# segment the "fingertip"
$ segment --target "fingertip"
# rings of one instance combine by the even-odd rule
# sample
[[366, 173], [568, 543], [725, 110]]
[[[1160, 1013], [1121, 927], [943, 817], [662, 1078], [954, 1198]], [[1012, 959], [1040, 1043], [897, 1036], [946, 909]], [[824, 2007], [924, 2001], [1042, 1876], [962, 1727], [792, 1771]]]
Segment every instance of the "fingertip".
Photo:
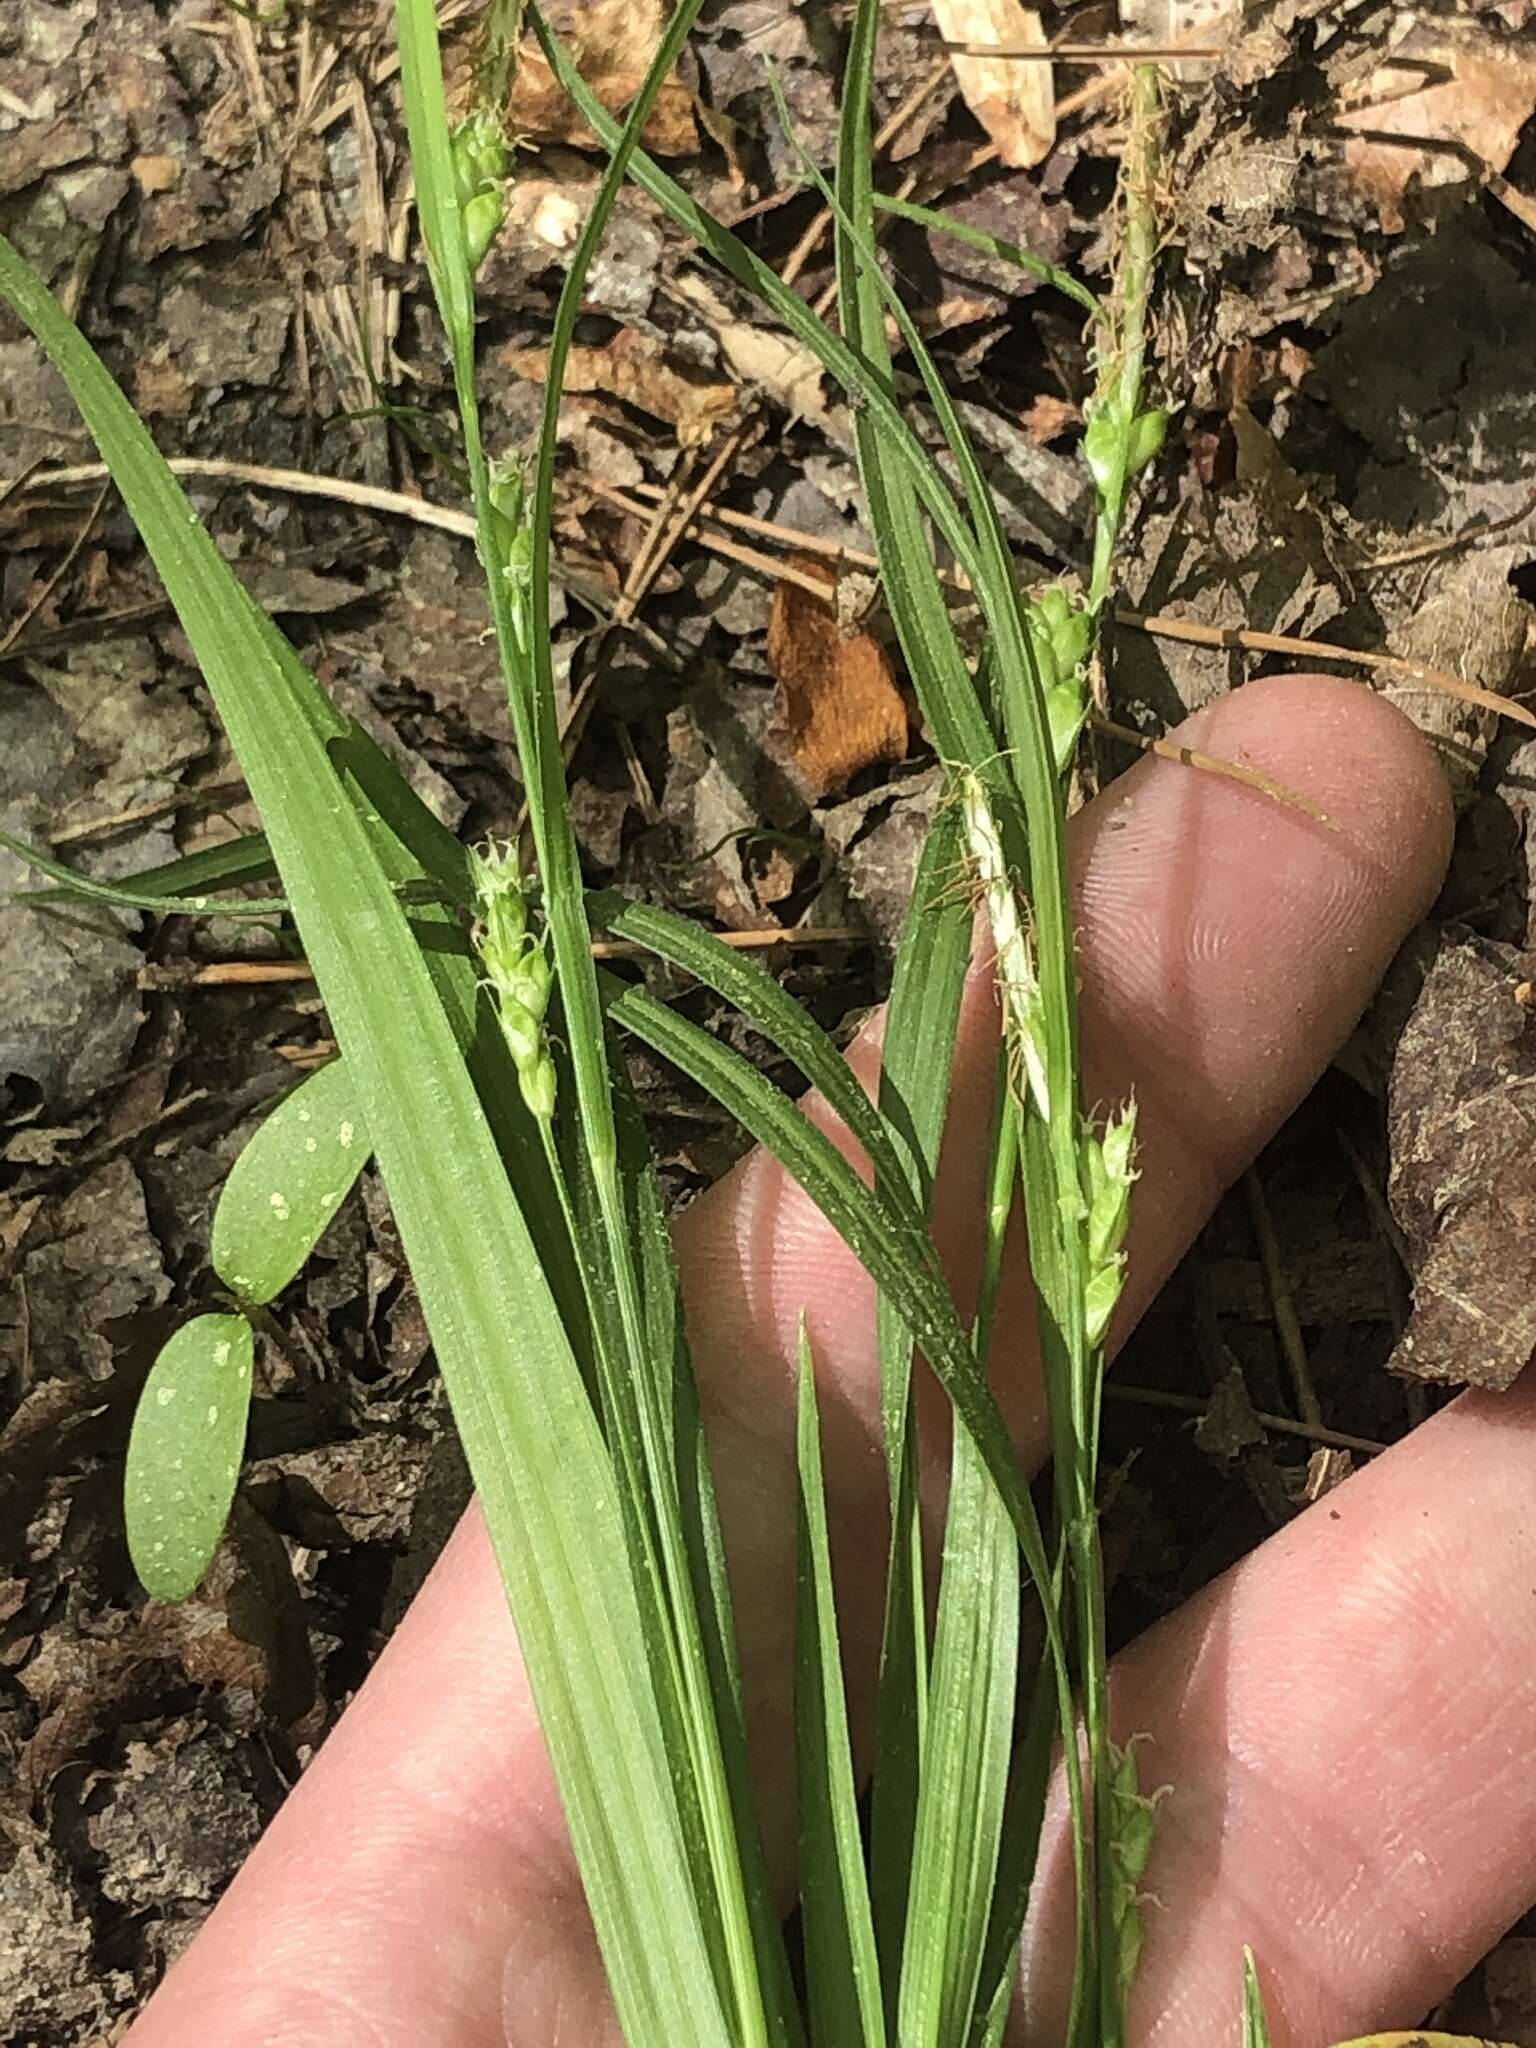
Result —
[[[1198, 713], [1169, 737], [1211, 763], [1154, 757], [1140, 762], [1082, 816], [1075, 850], [1088, 1055], [1111, 1087], [1132, 1078], [1182, 1133], [1191, 1162], [1207, 1162], [1214, 1185], [1231, 1178], [1288, 1112], [1352, 1029], [1402, 938], [1433, 901], [1449, 855], [1453, 816], [1444, 776], [1417, 730], [1394, 707], [1366, 688], [1325, 677], [1297, 675], [1256, 681]], [[1267, 788], [1223, 774], [1223, 764], [1263, 777]], [[1208, 1201], [1200, 1173], [1183, 1171], [1180, 1182]]]
[[[1377, 878], [1382, 914], [1404, 930], [1428, 910], [1444, 876], [1455, 828], [1451, 791], [1442, 767], [1418, 727], [1384, 695], [1360, 683], [1318, 674], [1294, 673], [1257, 679], [1196, 714], [1172, 737], [1183, 743], [1261, 770], [1320, 806], [1327, 826]], [[1247, 800], [1266, 801], [1258, 791]]]

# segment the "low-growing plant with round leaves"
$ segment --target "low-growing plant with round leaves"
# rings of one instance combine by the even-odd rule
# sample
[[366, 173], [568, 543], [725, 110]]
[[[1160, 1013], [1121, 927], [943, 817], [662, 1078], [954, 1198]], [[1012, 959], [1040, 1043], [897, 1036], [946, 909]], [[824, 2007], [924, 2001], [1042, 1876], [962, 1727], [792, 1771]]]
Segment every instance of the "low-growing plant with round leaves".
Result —
[[335, 1059], [298, 1084], [258, 1126], [231, 1169], [218, 1198], [212, 1228], [212, 1267], [240, 1304], [235, 1312], [200, 1315], [174, 1333], [156, 1357], [136, 1407], [125, 1470], [124, 1511], [130, 1554], [143, 1586], [158, 1598], [179, 1599], [190, 1593], [206, 1572], [225, 1528], [234, 1498], [245, 1439], [253, 1378], [254, 1332], [248, 1312], [272, 1302], [303, 1268], [370, 1155], [366, 1129], [344, 1060]]
[[148, 1592], [160, 1599], [179, 1600], [193, 1591], [206, 1572], [223, 1533], [234, 1497], [245, 1439], [252, 1384], [254, 1338], [250, 1322], [239, 1312], [200, 1315], [177, 1330], [161, 1349], [146, 1379], [130, 1434], [124, 1478], [124, 1507], [127, 1538], [134, 1569]]
[[243, 1304], [267, 1305], [298, 1275], [366, 1164], [372, 1147], [346, 1062], [338, 1057], [301, 1081], [263, 1120], [234, 1163], [219, 1195], [212, 1226], [211, 1261], [216, 1274]]

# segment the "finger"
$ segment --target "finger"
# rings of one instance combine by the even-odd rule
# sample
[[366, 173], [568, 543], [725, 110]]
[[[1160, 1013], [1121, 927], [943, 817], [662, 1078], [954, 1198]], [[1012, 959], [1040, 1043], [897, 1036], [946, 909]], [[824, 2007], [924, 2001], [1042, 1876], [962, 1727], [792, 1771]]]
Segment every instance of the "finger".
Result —
[[[1256, 1952], [1278, 2048], [1313, 2048], [1382, 2027], [1414, 2027], [1536, 1897], [1536, 1373], [1511, 1395], [1466, 1397], [1321, 1502], [1132, 1649], [1114, 1671], [1114, 1715], [1122, 1740], [1136, 1732], [1142, 1786], [1164, 1786], [1146, 1885], [1147, 1948], [1134, 2000], [1136, 2048], [1235, 2040], [1244, 1943]], [[1067, 1990], [1059, 1965], [1069, 1877], [1060, 1820], [1042, 1874], [1050, 1904], [1033, 1922], [1024, 1972], [1027, 2041], [1059, 2041]]]
[[[1086, 1036], [1098, 1095], [1143, 1092], [1145, 1165], [1131, 1262], [1141, 1300], [1200, 1222], [1220, 1185], [1284, 1115], [1352, 1023], [1397, 941], [1433, 892], [1446, 853], [1448, 812], [1438, 774], [1410, 727], [1375, 697], [1335, 682], [1290, 680], [1251, 686], [1187, 727], [1189, 743], [1254, 763], [1323, 804], [1332, 829], [1242, 787], [1162, 761], [1142, 763], [1074, 824], [1085, 998], [1100, 1009]], [[213, 2018], [230, 2046], [320, 2039], [303, 2012], [330, 2014], [330, 2041], [463, 2045], [501, 2039], [502, 1970], [519, 1971], [519, 1930], [537, 1909], [542, 1976], [579, 2001], [579, 1977], [550, 1959], [548, 1899], [575, 1898], [562, 1826], [483, 1531], [474, 1519], [459, 1532], [365, 1689], [134, 2037], [137, 2048], [199, 2040]], [[788, 1376], [803, 1307], [826, 1375], [827, 1467], [837, 1521], [866, 1554], [844, 1617], [878, 1630], [884, 1479], [874, 1428], [873, 1295], [863, 1274], [776, 1166], [757, 1154], [680, 1220], [678, 1246], [730, 1555], [748, 1696], [762, 1755], [787, 1760], [795, 1495]], [[995, 1039], [986, 982], [978, 976], [967, 1005], [943, 1198], [951, 1237], [972, 1230]], [[763, 1800], [782, 1853], [793, 1841], [793, 1804], [781, 1782]], [[1021, 1344], [1012, 1393], [1027, 1411], [1030, 1361]]]

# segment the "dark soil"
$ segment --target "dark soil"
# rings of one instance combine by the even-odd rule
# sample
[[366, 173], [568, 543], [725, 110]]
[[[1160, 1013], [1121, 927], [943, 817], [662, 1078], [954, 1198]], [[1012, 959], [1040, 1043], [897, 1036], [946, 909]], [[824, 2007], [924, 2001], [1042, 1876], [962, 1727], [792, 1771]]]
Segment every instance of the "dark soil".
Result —
[[[307, 981], [251, 978], [294, 957], [282, 930], [4, 904], [0, 927], [0, 2041], [38, 2048], [111, 2040], [189, 1937], [364, 1675], [464, 1500], [467, 1482], [381, 1188], [368, 1176], [272, 1318], [235, 1526], [208, 1582], [184, 1608], [147, 1605], [128, 1568], [118, 1500], [127, 1422], [150, 1359], [178, 1318], [216, 1298], [206, 1259], [211, 1197], [263, 1108], [325, 1044], [326, 1019]], [[1122, 574], [1127, 607], [1436, 661], [1491, 691], [1529, 693], [1535, 613], [1536, 61], [1531, 0], [1476, 0], [1404, 37], [1395, 7], [1260, 0], [1221, 65], [1194, 67], [1173, 95], [1155, 368], [1176, 423], [1137, 506]], [[188, 486], [223, 550], [344, 706], [390, 747], [437, 813], [469, 838], [515, 830], [520, 789], [471, 546], [415, 514], [460, 504], [446, 367], [414, 236], [386, 10], [342, 0], [251, 14], [205, 0], [30, 0], [0, 17], [0, 221], [82, 322], [168, 451], [233, 466]], [[1510, 1110], [1462, 1115], [1490, 1077], [1531, 1073], [1536, 932], [1536, 742], [1417, 684], [1397, 692], [1443, 747], [1462, 794], [1459, 851], [1442, 902], [1349, 1051], [1221, 1210], [1131, 1343], [1108, 1416], [1115, 1627], [1122, 1638], [1166, 1610], [1338, 1479], [1423, 1414], [1449, 1376], [1466, 1343], [1413, 1313], [1413, 1279], [1429, 1262], [1499, 1279], [1524, 1320], [1480, 1376], [1506, 1382], [1536, 1342], [1536, 1156]], [[862, 668], [882, 739], [812, 758], [793, 691], [854, 689], [836, 654], [801, 685], [772, 653], [773, 575], [681, 538], [651, 588], [627, 597], [659, 488], [689, 481], [734, 437], [710, 501], [822, 541], [864, 546], [846, 408], [644, 201], [628, 194], [594, 278], [568, 420], [557, 657], [585, 718], [571, 773], [588, 872], [734, 929], [836, 927], [855, 936], [775, 956], [788, 983], [836, 1028], [876, 1001], [939, 771], [920, 734], [893, 723], [879, 610]], [[98, 875], [124, 875], [256, 824], [187, 648], [114, 496], [49, 474], [94, 454], [40, 351], [0, 312], [0, 642], [0, 823]], [[1083, 564], [1089, 500], [1075, 447], [1089, 371], [1076, 312], [1011, 269], [903, 225], [892, 253], [987, 453], [1021, 559], [1046, 573]], [[842, 16], [783, 0], [713, 0], [668, 117], [675, 171], [782, 266], [813, 216], [768, 99], [761, 56], [779, 63], [804, 144], [831, 158]], [[1004, 169], [941, 66], [926, 7], [890, 10], [877, 117], [939, 75], [889, 150], [890, 175], [1102, 283], [1120, 119], [1112, 92], [1071, 113], [1038, 167]], [[488, 441], [527, 444], [562, 256], [597, 167], [551, 114], [481, 280]], [[1115, 627], [1103, 676], [1113, 716], [1147, 734], [1281, 658], [1192, 646]], [[741, 1140], [668, 1072], [637, 1073], [678, 1198], [716, 1177]], [[1466, 1991], [1460, 2018], [1510, 2036], [1536, 2026], [1528, 1947], [1512, 1942]], [[1297, 1347], [1325, 1416], [1322, 1433], [1280, 1433], [1257, 1416], [1296, 1417]], [[1501, 1198], [1440, 1229], [1441, 1190], [1496, 1179]], [[1046, 15], [1070, 42], [1104, 36], [1104, 8]], [[359, 482], [401, 494], [393, 513], [348, 498]], [[253, 465], [314, 478], [309, 494], [250, 474]], [[1059, 99], [1101, 74], [1058, 65]], [[820, 245], [799, 280], [814, 295], [828, 279]], [[795, 549], [737, 532], [772, 561]], [[29, 878], [0, 852], [0, 887]]]

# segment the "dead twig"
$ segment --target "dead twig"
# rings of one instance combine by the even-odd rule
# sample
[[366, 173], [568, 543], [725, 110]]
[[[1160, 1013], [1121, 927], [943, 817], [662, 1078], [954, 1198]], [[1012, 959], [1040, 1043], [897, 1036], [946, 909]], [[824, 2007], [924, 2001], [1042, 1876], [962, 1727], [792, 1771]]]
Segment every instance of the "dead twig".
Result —
[[1352, 574], [1366, 576], [1440, 557], [1522, 524], [1536, 512], [1536, 492], [1512, 512], [1495, 519], [1482, 518], [1473, 521], [1455, 533], [1350, 564]]
[[1327, 642], [1242, 628], [1221, 627], [1159, 615], [1146, 615], [1127, 608], [1115, 608], [1115, 622], [1158, 637], [1201, 645], [1257, 653], [1277, 653], [1307, 659], [1323, 659], [1414, 680], [1536, 729], [1536, 713], [1512, 699], [1470, 684], [1448, 671], [1406, 657], [1338, 646]]
[[1250, 1166], [1243, 1175], [1243, 1184], [1262, 1264], [1276, 1329], [1290, 1372], [1301, 1419], [1315, 1428], [1323, 1424], [1323, 1412], [1317, 1393], [1278, 1238], [1262, 1181], [1256, 1169]]
[[[470, 540], [476, 535], [473, 516], [409, 494], [348, 479], [219, 458], [169, 458], [169, 467], [178, 477], [247, 484], [257, 488], [325, 499], [399, 517]], [[111, 478], [105, 464], [89, 463], [56, 468], [36, 469], [14, 480], [0, 480], [0, 504], [12, 493], [31, 492], [50, 487], [65, 489], [97, 484]]]
[[[1359, 1437], [1295, 1419], [1254, 1410], [1252, 1419], [1265, 1430], [1302, 1439], [1326, 1447], [1373, 1456], [1383, 1453], [1389, 1447], [1380, 1441]], [[1209, 1407], [1208, 1400], [1167, 1390], [1135, 1387], [1111, 1382], [1105, 1389], [1106, 1397], [1112, 1401], [1173, 1411], [1203, 1418]]]
[[94, 530], [111, 488], [110, 481], [103, 481], [89, 514], [79, 528], [65, 554], [49, 575], [26, 608], [0, 639], [0, 658], [10, 652], [60, 584]]
[[[141, 970], [137, 985], [146, 991], [167, 992], [197, 988], [309, 984], [315, 980], [313, 968], [306, 960], [210, 962], [195, 968], [148, 966]], [[826, 946], [868, 943], [869, 933], [851, 925], [717, 932], [711, 935], [727, 946], [741, 951], [810, 950]], [[594, 939], [591, 954], [596, 960], [643, 960], [655, 957], [649, 948], [625, 939]]]
[[941, 39], [940, 46], [950, 55], [1042, 62], [1058, 61], [1094, 65], [1124, 65], [1150, 61], [1204, 61], [1219, 62], [1231, 54], [1223, 46], [1188, 46], [1178, 43], [1135, 45], [1124, 44], [1056, 43], [1043, 46], [995, 44]]
[[1331, 830], [1336, 829], [1333, 819], [1312, 799], [1252, 767], [1194, 749], [1167, 738], [1149, 737], [1094, 711], [1088, 720], [1093, 730], [1164, 759], [1249, 787], [1286, 807], [1299, 810]]

